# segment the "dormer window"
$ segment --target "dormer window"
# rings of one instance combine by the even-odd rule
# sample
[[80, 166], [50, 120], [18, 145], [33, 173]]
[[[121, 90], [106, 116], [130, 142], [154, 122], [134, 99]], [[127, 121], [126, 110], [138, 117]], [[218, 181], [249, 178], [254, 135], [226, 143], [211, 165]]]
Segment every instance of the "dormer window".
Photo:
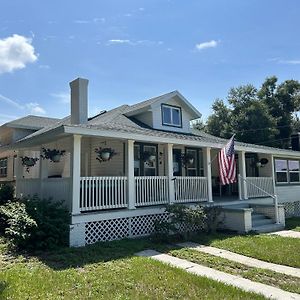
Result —
[[180, 107], [163, 104], [162, 105], [161, 107], [162, 111], [162, 124], [168, 126], [178, 127], [182, 127], [182, 120], [181, 109]]

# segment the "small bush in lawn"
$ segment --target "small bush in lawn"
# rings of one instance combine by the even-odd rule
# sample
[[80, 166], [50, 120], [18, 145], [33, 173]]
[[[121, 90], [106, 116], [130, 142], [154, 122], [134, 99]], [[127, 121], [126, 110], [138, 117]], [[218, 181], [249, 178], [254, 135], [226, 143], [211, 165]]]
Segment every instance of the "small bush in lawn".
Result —
[[176, 238], [188, 238], [191, 233], [196, 231], [200, 231], [204, 230], [205, 226], [206, 215], [204, 209], [200, 206], [192, 207], [188, 207], [184, 205], [178, 204], [166, 205], [166, 211], [169, 215], [169, 221], [158, 221], [154, 223], [154, 233], [153, 237], [157, 240], [163, 240], [167, 241], [170, 239], [169, 235]]
[[13, 200], [14, 198], [14, 189], [13, 185], [9, 184], [2, 184], [4, 185], [0, 186], [0, 205], [2, 205], [6, 203], [10, 200]]
[[28, 239], [28, 243], [27, 248], [32, 249], [38, 249], [45, 250], [52, 249], [68, 245], [69, 230], [70, 218], [68, 210], [63, 206], [63, 202], [54, 202], [50, 199], [46, 200], [47, 199], [42, 200], [37, 197], [33, 197], [31, 198], [26, 198], [22, 200], [26, 206], [26, 210], [30, 216], [34, 219], [37, 225], [32, 231], [32, 233]]
[[206, 217], [205, 218], [205, 229], [207, 233], [215, 233], [220, 224], [222, 224], [224, 220], [224, 217], [222, 220], [220, 217], [222, 210], [223, 209], [219, 206], [210, 205], [208, 206], [203, 207], [204, 212]]
[[27, 242], [31, 235], [33, 230], [37, 227], [35, 220], [27, 213], [25, 204], [18, 202], [13, 202], [9, 201], [4, 205], [0, 206], [0, 223], [5, 236], [6, 236], [11, 244], [18, 248], [22, 248], [26, 246]]
[[69, 213], [63, 205], [63, 202], [54, 202], [50, 200], [42, 200], [37, 197], [33, 197], [31, 198], [25, 198], [8, 203], [0, 207], [0, 224], [4, 229], [4, 236], [17, 248], [31, 250], [48, 250], [68, 245], [69, 227]]

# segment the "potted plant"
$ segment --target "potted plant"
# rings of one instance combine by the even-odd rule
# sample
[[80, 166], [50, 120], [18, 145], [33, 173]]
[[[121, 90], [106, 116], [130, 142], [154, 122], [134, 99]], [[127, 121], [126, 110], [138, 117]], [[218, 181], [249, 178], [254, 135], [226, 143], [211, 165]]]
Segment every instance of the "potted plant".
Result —
[[95, 153], [97, 153], [97, 155], [96, 159], [101, 163], [101, 162], [105, 162], [111, 160], [113, 156], [115, 156], [117, 154], [114, 149], [110, 148], [102, 148], [100, 147], [95, 149]]
[[31, 167], [33, 167], [39, 159], [40, 158], [35, 158], [26, 156], [24, 157], [20, 157], [22, 161], [22, 165], [26, 167], [26, 172], [29, 172]]
[[64, 150], [50, 149], [42, 148], [43, 154], [40, 156], [44, 159], [48, 159], [52, 162], [56, 162], [54, 163], [60, 162], [61, 157], [64, 156], [64, 155], [66, 151]]

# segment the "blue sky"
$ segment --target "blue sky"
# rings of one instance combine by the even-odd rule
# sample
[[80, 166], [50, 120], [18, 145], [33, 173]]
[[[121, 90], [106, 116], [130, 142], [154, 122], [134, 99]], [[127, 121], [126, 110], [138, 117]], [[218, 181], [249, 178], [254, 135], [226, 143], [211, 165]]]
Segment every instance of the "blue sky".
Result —
[[292, 79], [300, 80], [300, 2], [296, 0], [274, 1], [253, 0], [185, 1], [165, 0], [131, 1], [63, 1], [1, 0], [0, 5], [0, 124], [15, 118], [32, 113], [46, 116], [61, 117], [69, 114], [69, 81], [79, 76], [89, 78], [89, 111], [91, 116], [100, 110], [112, 108], [125, 103], [130, 104], [177, 89], [199, 109], [205, 117], [209, 114], [212, 102], [217, 98], [224, 98], [231, 87], [249, 83], [259, 86], [266, 76], [277, 75], [279, 80]]

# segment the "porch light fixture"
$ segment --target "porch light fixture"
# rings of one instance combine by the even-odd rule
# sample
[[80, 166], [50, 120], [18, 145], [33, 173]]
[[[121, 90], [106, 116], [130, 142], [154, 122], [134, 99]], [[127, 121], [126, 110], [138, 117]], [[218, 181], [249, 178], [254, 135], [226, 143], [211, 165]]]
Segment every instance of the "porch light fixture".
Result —
[[100, 148], [95, 148], [95, 152], [97, 155], [96, 159], [101, 163], [101, 162], [105, 162], [111, 160], [113, 156], [117, 155], [117, 154], [114, 149], [110, 148], [104, 148], [98, 147]]
[[31, 167], [35, 166], [37, 161], [39, 160], [39, 158], [35, 158], [26, 156], [24, 157], [20, 157], [22, 161], [22, 165], [26, 167], [26, 172], [30, 173], [29, 172]]
[[64, 155], [66, 151], [64, 150], [50, 149], [42, 148], [43, 154], [40, 156], [44, 159], [47, 159], [51, 161], [52, 162], [56, 163], [60, 162], [61, 157], [64, 156]]

